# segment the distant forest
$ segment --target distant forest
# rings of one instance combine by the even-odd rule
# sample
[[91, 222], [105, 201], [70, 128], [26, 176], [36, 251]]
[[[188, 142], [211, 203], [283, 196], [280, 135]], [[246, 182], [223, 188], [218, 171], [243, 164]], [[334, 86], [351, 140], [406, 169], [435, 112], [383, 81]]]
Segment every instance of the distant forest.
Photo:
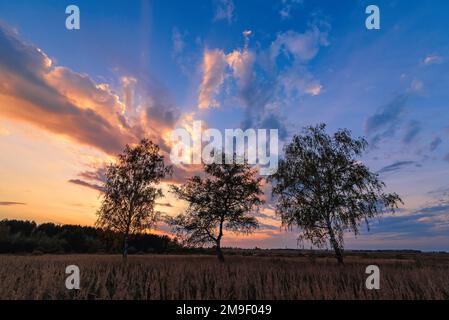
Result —
[[[37, 224], [33, 221], [7, 220], [2, 220], [0, 223], [0, 253], [32, 253], [36, 254], [50, 253], [54, 254], [61, 253], [121, 253], [122, 249], [122, 237], [119, 233], [105, 231], [99, 228], [74, 225], [59, 225], [52, 223]], [[158, 253], [175, 252], [183, 248], [174, 240], [167, 236], [162, 236], [151, 234], [139, 234], [130, 238], [129, 245], [129, 253]]]

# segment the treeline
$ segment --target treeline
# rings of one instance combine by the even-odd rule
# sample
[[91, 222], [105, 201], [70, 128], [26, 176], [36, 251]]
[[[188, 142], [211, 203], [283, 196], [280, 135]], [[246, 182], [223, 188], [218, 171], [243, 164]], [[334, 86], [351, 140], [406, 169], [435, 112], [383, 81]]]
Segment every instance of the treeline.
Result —
[[[33, 221], [9, 220], [2, 220], [0, 223], [0, 253], [32, 253], [36, 254], [45, 253], [50, 253], [54, 254], [61, 253], [120, 253], [122, 249], [122, 235], [116, 232], [112, 232], [92, 227], [73, 225], [59, 225], [52, 223], [37, 224]], [[131, 237], [129, 241], [129, 253], [165, 253], [171, 251], [175, 252], [181, 249], [180, 245], [169, 237], [150, 234], [140, 234]]]

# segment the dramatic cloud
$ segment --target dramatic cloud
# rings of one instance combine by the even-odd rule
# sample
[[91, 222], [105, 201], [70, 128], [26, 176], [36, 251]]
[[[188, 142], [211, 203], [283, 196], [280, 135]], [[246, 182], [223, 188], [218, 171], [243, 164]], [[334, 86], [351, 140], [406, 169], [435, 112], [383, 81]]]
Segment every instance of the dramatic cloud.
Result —
[[[249, 31], [244, 31], [245, 44], [242, 49], [236, 49], [227, 54], [221, 49], [205, 50], [203, 60], [203, 77], [199, 92], [198, 105], [202, 109], [221, 106], [218, 100], [219, 93], [227, 97], [237, 98], [244, 108], [244, 118], [241, 125], [244, 129], [249, 128], [262, 128], [278, 129], [280, 138], [285, 139], [288, 134], [285, 121], [281, 114], [282, 108], [297, 104], [300, 98], [306, 95], [317, 96], [322, 92], [322, 84], [307, 71], [306, 64], [318, 54], [320, 47], [328, 45], [328, 25], [324, 24], [323, 31], [314, 25], [303, 33], [292, 31], [277, 34], [275, 38], [268, 48], [256, 51], [249, 48], [249, 36], [253, 33]], [[222, 93], [225, 81], [231, 85], [226, 85], [227, 91]], [[284, 64], [278, 61], [284, 59]]]
[[[161, 147], [162, 153], [167, 154], [170, 150], [170, 133], [181, 118], [180, 113], [164, 90], [157, 85], [130, 77], [121, 77], [121, 95], [117, 94], [106, 84], [98, 84], [85, 74], [77, 73], [65, 67], [54, 65], [51, 59], [40, 49], [21, 40], [16, 32], [0, 25], [0, 116], [16, 121], [26, 122], [58, 135], [62, 135], [82, 145], [87, 145], [114, 156], [122, 151], [125, 145], [135, 143], [144, 137], [150, 138]], [[77, 178], [69, 180], [70, 183], [101, 191], [101, 184], [104, 180], [104, 168], [93, 172], [81, 172]]]
[[281, 115], [284, 108], [298, 104], [304, 95], [317, 96], [322, 92], [322, 84], [307, 71], [307, 63], [317, 55], [321, 47], [329, 45], [328, 36], [329, 26], [323, 22], [321, 29], [314, 25], [303, 33], [292, 31], [279, 33], [269, 47], [261, 52], [257, 60], [258, 68], [254, 67], [254, 73], [259, 77], [254, 76], [246, 85], [245, 89], [239, 93], [246, 103], [246, 117], [243, 122], [248, 126], [253, 125], [257, 127], [274, 128], [278, 129], [280, 138], [285, 139], [288, 135], [286, 122]]
[[87, 75], [78, 73], [61, 66], [55, 66], [50, 58], [40, 49], [21, 40], [16, 32], [0, 25], [0, 104], [1, 102], [0, 115], [13, 120], [27, 122], [54, 133], [68, 137], [78, 143], [91, 146], [107, 153], [115, 155], [121, 151], [125, 144], [136, 142], [145, 136], [150, 138], [161, 146], [164, 151], [168, 150], [167, 142], [170, 130], [174, 127], [179, 117], [179, 112], [161, 88], [139, 81], [132, 77], [122, 77], [123, 95], [119, 96], [106, 84], [98, 84]]
[[93, 146], [109, 153], [114, 153], [121, 149], [125, 143], [135, 140], [133, 134], [126, 129], [121, 120], [123, 109], [116, 96], [110, 92], [107, 86], [94, 84], [87, 76], [75, 73], [67, 69], [53, 66], [52, 61], [39, 48], [21, 41], [16, 33], [4, 27], [0, 27], [0, 102], [2, 106], [0, 110], [0, 115], [16, 120], [28, 122], [55, 133], [67, 136], [80, 143]]
[[[270, 80], [266, 81], [260, 79], [256, 74], [255, 70], [256, 54], [246, 48], [242, 50], [235, 50], [227, 55], [226, 59], [232, 71], [232, 77], [236, 80], [237, 88], [237, 96], [245, 108], [245, 118], [242, 123], [243, 129], [250, 128], [259, 127], [276, 129], [280, 129], [284, 132], [286, 131], [283, 127], [280, 121], [276, 115], [267, 115], [265, 109], [275, 92], [276, 88], [276, 84]], [[271, 116], [265, 123], [266, 127], [260, 123], [268, 116]]]
[[203, 79], [200, 87], [198, 103], [198, 107], [201, 109], [206, 109], [212, 107], [219, 107], [219, 102], [215, 100], [215, 96], [219, 93], [221, 85], [222, 85], [225, 77], [226, 57], [222, 50], [206, 50], [204, 54], [203, 65]]
[[280, 138], [283, 139], [287, 136], [287, 131], [283, 122], [277, 112], [275, 103], [269, 103], [273, 101], [277, 89], [277, 85], [275, 77], [267, 76], [269, 77], [258, 76], [256, 70], [256, 65], [257, 55], [246, 47], [242, 50], [235, 50], [226, 56], [226, 60], [232, 72], [232, 77], [236, 82], [237, 96], [245, 109], [245, 117], [242, 124], [243, 129], [260, 127], [261, 128], [278, 129]]
[[235, 50], [226, 56], [226, 61], [231, 68], [233, 72], [234, 76], [237, 80], [240, 87], [244, 87], [248, 85], [253, 79], [253, 65], [255, 61], [255, 54], [246, 49], [241, 51], [239, 50]]
[[54, 67], [45, 74], [44, 79], [50, 87], [54, 88], [59, 93], [65, 97], [69, 101], [79, 108], [86, 110], [92, 110], [101, 115], [109, 122], [114, 124], [125, 111], [125, 106], [117, 95], [112, 92], [107, 84], [97, 84], [85, 74], [76, 73], [65, 67]]
[[144, 112], [145, 118], [142, 122], [143, 130], [159, 145], [164, 152], [169, 152], [170, 148], [170, 134], [172, 130], [177, 124], [180, 119], [180, 111], [172, 104], [160, 100], [147, 97], [145, 103], [141, 105], [144, 106]]

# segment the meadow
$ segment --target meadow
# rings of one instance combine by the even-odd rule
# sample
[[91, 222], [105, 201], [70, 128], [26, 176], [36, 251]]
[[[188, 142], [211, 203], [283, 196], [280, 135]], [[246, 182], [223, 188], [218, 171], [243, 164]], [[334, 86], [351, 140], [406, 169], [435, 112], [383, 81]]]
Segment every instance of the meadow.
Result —
[[[121, 257], [117, 255], [50, 255], [32, 256], [0, 255], [0, 299], [112, 299], [117, 300], [128, 299], [151, 300], [166, 299], [279, 299], [287, 300], [298, 299], [449, 299], [449, 254], [424, 254], [420, 253], [398, 254], [372, 254], [354, 253], [346, 257], [345, 266], [338, 266], [331, 255], [294, 255], [288, 254], [260, 256], [235, 254], [226, 256], [226, 262], [221, 265], [213, 255], [134, 255], [129, 257], [126, 265], [122, 263]], [[379, 265], [381, 272], [380, 290], [367, 290], [364, 285], [366, 280], [365, 267], [371, 264]], [[65, 286], [65, 267], [73, 264], [80, 267], [81, 290], [67, 290]]]

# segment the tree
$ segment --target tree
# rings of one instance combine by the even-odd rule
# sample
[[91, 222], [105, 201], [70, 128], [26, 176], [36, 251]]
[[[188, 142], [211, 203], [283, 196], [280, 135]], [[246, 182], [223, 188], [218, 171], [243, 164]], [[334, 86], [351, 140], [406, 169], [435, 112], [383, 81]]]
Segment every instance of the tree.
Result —
[[216, 163], [204, 165], [206, 177], [194, 176], [181, 186], [171, 186], [173, 193], [180, 199], [187, 201], [189, 205], [185, 212], [173, 218], [168, 221], [184, 243], [195, 246], [209, 244], [215, 245], [218, 260], [224, 263], [224, 257], [221, 248], [221, 242], [225, 229], [235, 233], [249, 234], [258, 227], [258, 222], [251, 212], [260, 206], [263, 202], [260, 197], [263, 193], [261, 189], [261, 178], [257, 178], [257, 171], [251, 168], [247, 163], [239, 164], [235, 160], [230, 164], [216, 164]]
[[147, 139], [143, 139], [140, 144], [134, 147], [127, 145], [123, 153], [118, 156], [118, 161], [108, 166], [105, 174], [106, 180], [104, 184], [103, 202], [98, 212], [97, 226], [106, 229], [121, 233], [123, 236], [123, 259], [127, 260], [129, 235], [138, 233], [153, 226], [159, 217], [159, 213], [154, 209], [156, 199], [162, 196], [162, 190], [156, 187], [165, 176], [171, 174], [172, 168], [164, 164], [164, 158], [160, 153], [159, 147]]
[[279, 161], [278, 171], [268, 178], [273, 184], [273, 195], [277, 197], [276, 212], [281, 218], [283, 226], [290, 229], [296, 226], [300, 228], [299, 240], [309, 240], [314, 245], [319, 247], [329, 243], [334, 250], [338, 263], [343, 263], [342, 251], [344, 246], [343, 235], [345, 231], [352, 231], [357, 236], [361, 222], [365, 221], [369, 229], [369, 219], [379, 215], [388, 210], [394, 212], [401, 199], [396, 193], [387, 194], [383, 192], [385, 184], [358, 159], [367, 146], [367, 142], [364, 138], [353, 139], [349, 130], [338, 130], [332, 137], [326, 133], [324, 123], [314, 127], [306, 127], [301, 135], [295, 135], [291, 143], [284, 147], [285, 157]]
[[24, 236], [31, 236], [35, 230], [37, 225], [34, 221], [9, 220], [4, 220], [0, 221], [1, 226], [2, 225], [6, 225], [8, 228], [11, 234], [17, 234], [19, 233]]

